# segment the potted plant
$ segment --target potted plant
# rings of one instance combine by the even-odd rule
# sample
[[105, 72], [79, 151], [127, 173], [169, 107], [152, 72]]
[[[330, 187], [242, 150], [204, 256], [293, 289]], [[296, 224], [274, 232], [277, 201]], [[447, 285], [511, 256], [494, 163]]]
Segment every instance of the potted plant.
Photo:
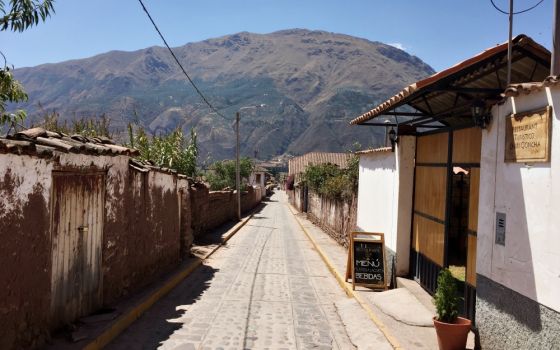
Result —
[[461, 299], [457, 294], [456, 283], [451, 273], [448, 269], [444, 269], [439, 273], [438, 280], [438, 286], [434, 298], [437, 314], [433, 319], [438, 339], [439, 350], [464, 350], [466, 346], [467, 337], [471, 327], [471, 321], [467, 319], [458, 316], [458, 306]]

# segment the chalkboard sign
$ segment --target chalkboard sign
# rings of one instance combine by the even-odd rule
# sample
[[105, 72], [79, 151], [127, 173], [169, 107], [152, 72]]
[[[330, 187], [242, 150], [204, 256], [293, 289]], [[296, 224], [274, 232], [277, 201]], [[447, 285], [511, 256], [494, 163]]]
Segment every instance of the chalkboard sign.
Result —
[[386, 276], [386, 265], [385, 256], [384, 237], [383, 233], [356, 232], [352, 232], [351, 236], [349, 260], [353, 289], [358, 285], [379, 289], [387, 289]]

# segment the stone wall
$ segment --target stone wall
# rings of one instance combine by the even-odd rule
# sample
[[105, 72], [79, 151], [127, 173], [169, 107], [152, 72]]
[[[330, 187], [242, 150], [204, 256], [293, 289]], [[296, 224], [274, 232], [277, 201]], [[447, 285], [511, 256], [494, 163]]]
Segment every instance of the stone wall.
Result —
[[482, 275], [477, 275], [476, 321], [480, 334], [481, 348], [486, 349], [495, 349], [499, 350], [514, 349], [555, 349], [560, 343], [560, 313], [555, 311]]

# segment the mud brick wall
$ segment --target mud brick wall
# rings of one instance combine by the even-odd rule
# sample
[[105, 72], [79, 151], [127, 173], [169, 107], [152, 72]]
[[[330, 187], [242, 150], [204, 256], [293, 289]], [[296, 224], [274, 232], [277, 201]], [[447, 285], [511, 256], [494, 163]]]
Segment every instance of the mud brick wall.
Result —
[[179, 206], [179, 193], [177, 189], [177, 179], [174, 175], [156, 171], [142, 172], [129, 169], [123, 174], [118, 174], [112, 179], [108, 178], [108, 186], [122, 186], [122, 196], [116, 190], [114, 196], [109, 195], [106, 199], [106, 206], [112, 209], [107, 215], [104, 232], [103, 263], [103, 288], [104, 302], [109, 304], [140, 289], [174, 267], [179, 263], [181, 244]]
[[213, 191], [209, 193], [208, 202], [208, 212], [206, 216], [206, 229], [211, 230], [220, 226], [227, 222], [236, 218], [236, 197], [234, 191]]
[[189, 182], [185, 179], [180, 179], [178, 187], [179, 187], [180, 205], [180, 255], [182, 259], [187, 258], [190, 254], [190, 249], [192, 245], [194, 238], [192, 223], [191, 197], [189, 189]]
[[317, 194], [310, 190], [308, 193], [308, 209], [307, 216], [313, 223], [320, 227], [340, 244], [345, 247], [348, 247], [348, 237], [349, 233], [355, 230], [357, 215], [357, 201], [355, 197], [348, 201], [331, 199]]
[[191, 218], [192, 220], [191, 225], [193, 232], [194, 237], [198, 236], [204, 233], [206, 229], [206, 224], [207, 220], [206, 216], [208, 212], [209, 200], [209, 189], [202, 183], [196, 183], [189, 188], [189, 192], [191, 207]]
[[241, 209], [242, 213], [245, 213], [251, 210], [257, 206], [261, 201], [261, 189], [259, 188], [248, 187], [246, 191], [242, 192], [241, 197]]
[[45, 160], [24, 156], [0, 155], [0, 247], [0, 313], [0, 349], [23, 348], [34, 348], [43, 345], [48, 337], [48, 323], [51, 289], [51, 244], [50, 235], [49, 196], [50, 178], [42, 175], [42, 169], [48, 168]]
[[[180, 200], [176, 175], [157, 171], [140, 172], [129, 168], [129, 158], [125, 156], [91, 156], [82, 154], [63, 153], [43, 157], [12, 154], [0, 154], [0, 236], [0, 248], [0, 307], [0, 349], [39, 348], [48, 340], [49, 334], [56, 326], [51, 320], [53, 242], [51, 228], [51, 205], [52, 176], [54, 169], [86, 174], [90, 171], [104, 172], [105, 176], [103, 232], [101, 270], [103, 277], [102, 291], [104, 304], [109, 304], [140, 289], [177, 265], [180, 257], [181, 241], [179, 211]], [[186, 230], [182, 235], [187, 237], [190, 231]]]

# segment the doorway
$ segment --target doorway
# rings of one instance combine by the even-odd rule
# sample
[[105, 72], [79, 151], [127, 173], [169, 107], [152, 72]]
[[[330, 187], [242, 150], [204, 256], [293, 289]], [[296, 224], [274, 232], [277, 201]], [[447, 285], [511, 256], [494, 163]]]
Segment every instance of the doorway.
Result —
[[74, 321], [77, 318], [88, 314], [100, 307], [102, 300], [102, 282], [101, 261], [104, 214], [105, 172], [90, 173], [53, 172], [52, 213], [51, 224], [52, 246], [51, 314], [53, 326], [57, 326]]
[[449, 269], [454, 277], [458, 280], [464, 283], [466, 278], [466, 269], [468, 245], [468, 229], [470, 178], [470, 168], [465, 168], [457, 166], [453, 167], [451, 197], [451, 210], [448, 237], [447, 258]]

